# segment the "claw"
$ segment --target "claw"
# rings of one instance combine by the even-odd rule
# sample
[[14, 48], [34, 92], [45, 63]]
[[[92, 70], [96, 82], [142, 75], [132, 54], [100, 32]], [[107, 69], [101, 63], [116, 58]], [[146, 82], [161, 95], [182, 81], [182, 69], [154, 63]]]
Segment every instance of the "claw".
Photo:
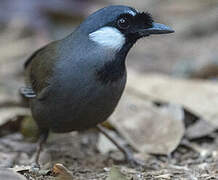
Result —
[[128, 152], [125, 153], [125, 158], [128, 163], [129, 163], [131, 167], [145, 167], [145, 162], [141, 160], [135, 158], [132, 153]]
[[30, 168], [29, 171], [30, 173], [35, 174], [39, 174], [40, 169], [40, 165], [39, 164], [34, 162], [35, 163], [32, 163]]

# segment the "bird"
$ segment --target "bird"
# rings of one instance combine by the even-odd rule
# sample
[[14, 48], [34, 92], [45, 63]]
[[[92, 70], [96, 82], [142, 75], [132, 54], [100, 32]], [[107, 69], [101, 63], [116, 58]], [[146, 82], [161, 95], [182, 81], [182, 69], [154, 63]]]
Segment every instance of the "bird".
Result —
[[127, 159], [133, 160], [129, 152], [111, 137], [107, 133], [100, 123], [104, 122], [114, 111], [120, 99], [125, 87], [127, 76], [126, 63], [126, 58], [128, 53], [134, 44], [140, 39], [155, 34], [163, 34], [174, 33], [173, 29], [166, 25], [154, 22], [152, 16], [147, 12], [140, 12], [131, 7], [123, 5], [111, 5], [98, 10], [89, 16], [70, 34], [60, 40], [54, 41], [37, 50], [28, 58], [24, 64], [26, 81], [25, 87], [20, 88], [20, 92], [25, 98], [29, 99], [29, 103], [33, 118], [36, 122], [39, 128], [39, 137], [36, 156], [35, 163], [38, 164], [40, 152], [48, 136], [49, 132], [62, 133], [85, 130], [93, 127], [97, 127], [99, 131], [106, 135], [124, 154]]

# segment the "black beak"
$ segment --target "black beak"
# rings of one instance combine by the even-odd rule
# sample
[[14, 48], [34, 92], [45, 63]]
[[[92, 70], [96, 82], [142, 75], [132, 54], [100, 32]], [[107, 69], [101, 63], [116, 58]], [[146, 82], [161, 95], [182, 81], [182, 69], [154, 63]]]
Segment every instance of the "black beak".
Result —
[[174, 31], [173, 29], [168, 26], [164, 25], [165, 24], [155, 23], [153, 21], [152, 26], [151, 28], [144, 29], [141, 31], [139, 32], [144, 36], [148, 36], [152, 34], [164, 34], [173, 33]]

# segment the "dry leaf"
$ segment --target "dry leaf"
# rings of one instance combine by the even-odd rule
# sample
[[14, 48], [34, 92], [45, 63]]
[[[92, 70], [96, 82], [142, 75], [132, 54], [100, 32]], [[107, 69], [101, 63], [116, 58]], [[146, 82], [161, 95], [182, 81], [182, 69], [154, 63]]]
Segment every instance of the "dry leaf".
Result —
[[140, 152], [152, 153], [157, 154], [164, 154], [168, 155], [179, 145], [180, 141], [184, 134], [183, 111], [180, 107], [173, 105], [161, 107], [157, 107], [150, 102], [143, 99], [135, 95], [132, 95], [126, 92], [120, 102], [118, 107], [113, 115], [109, 120], [114, 127], [123, 135], [130, 145]]
[[8, 169], [0, 169], [0, 179], [3, 180], [25, 180], [27, 179], [23, 176], [17, 173], [12, 170]]
[[217, 129], [215, 128], [217, 127], [215, 127], [209, 123], [209, 122], [202, 119], [199, 120], [195, 123], [194, 124], [189, 126], [186, 131], [186, 137], [188, 137], [190, 139], [200, 138], [206, 136], [210, 134]]
[[25, 172], [30, 170], [31, 166], [28, 165], [28, 166], [21, 165], [23, 166], [19, 165], [17, 165], [14, 167], [10, 169], [13, 170], [15, 172], [21, 172], [19, 173], [24, 172]]
[[63, 165], [59, 163], [58, 163], [54, 165], [52, 172], [56, 175], [55, 180], [73, 180], [73, 177], [70, 171]]
[[218, 128], [218, 109], [217, 111], [218, 103], [218, 83], [205, 80], [188, 80], [173, 78], [168, 76], [155, 74], [153, 75], [140, 75], [135, 72], [130, 71], [128, 78], [128, 82], [127, 89], [130, 91], [156, 102], [163, 102], [177, 104], [184, 106], [187, 110], [191, 112], [197, 116], [211, 123], [214, 127]]

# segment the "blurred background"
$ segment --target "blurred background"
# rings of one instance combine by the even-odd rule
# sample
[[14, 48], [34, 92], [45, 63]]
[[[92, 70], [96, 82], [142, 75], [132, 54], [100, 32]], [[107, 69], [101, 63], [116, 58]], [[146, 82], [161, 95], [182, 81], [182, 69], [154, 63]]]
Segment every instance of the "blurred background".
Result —
[[[155, 140], [153, 139], [146, 139], [138, 144], [133, 143], [132, 137], [127, 137], [128, 128], [119, 128], [115, 121], [120, 118], [125, 118], [126, 110], [122, 110], [122, 107], [130, 108], [130, 111], [140, 114], [141, 110], [153, 115], [144, 118], [147, 119], [160, 119], [161, 115], [159, 109], [155, 109], [157, 116], [152, 114], [150, 110], [146, 110], [139, 107], [144, 107], [145, 101], [156, 105], [156, 108], [163, 103], [169, 104], [174, 103], [181, 106], [182, 121], [182, 125], [177, 127], [173, 132], [167, 132], [172, 137], [180, 129], [184, 126], [184, 130], [173, 140], [174, 146], [170, 145], [166, 148], [161, 147], [161, 143], [169, 141], [167, 138], [160, 142], [156, 142], [155, 147], [160, 144], [160, 150], [155, 151], [151, 146], [144, 150], [148, 153], [152, 153], [168, 155], [175, 151], [182, 142], [191, 149], [196, 146], [187, 145], [187, 141], [189, 142], [195, 139], [197, 144], [201, 141], [198, 145], [202, 148], [202, 140], [207, 143], [212, 139], [215, 143], [214, 148], [210, 153], [217, 152], [217, 137], [218, 119], [215, 107], [218, 103], [215, 97], [218, 93], [217, 83], [218, 71], [218, 0], [147, 0], [145, 1], [119, 0], [38, 0], [0, 0], [0, 141], [6, 143], [7, 147], [3, 145], [0, 146], [1, 151], [0, 155], [3, 159], [0, 166], [5, 167], [12, 167], [16, 164], [27, 164], [30, 155], [28, 152], [22, 153], [23, 149], [16, 142], [26, 143], [22, 138], [32, 136], [35, 125], [23, 122], [30, 121], [29, 111], [24, 106], [18, 92], [19, 88], [24, 85], [24, 80], [23, 63], [35, 50], [51, 41], [63, 38], [70, 33], [89, 15], [98, 9], [108, 5], [117, 4], [129, 5], [141, 11], [147, 11], [151, 13], [155, 21], [171, 26], [175, 30], [174, 34], [147, 37], [141, 40], [133, 47], [128, 56], [127, 63], [130, 79], [127, 89], [126, 101], [121, 102], [121, 109], [118, 108], [110, 123], [109, 128], [116, 128], [119, 134], [126, 138], [129, 144], [140, 152], [142, 146], [147, 143]], [[145, 77], [151, 77], [151, 81], [155, 73], [156, 81], [165, 85], [164, 89], [158, 89], [166, 96], [163, 100], [159, 97], [154, 98], [150, 91], [146, 94], [148, 88], [155, 90], [156, 84], [152, 85], [150, 81]], [[170, 97], [166, 95], [174, 85], [182, 89], [174, 89], [172, 93], [180, 92], [178, 96], [182, 99], [189, 93], [198, 94], [194, 99], [184, 102], [177, 97]], [[197, 93], [200, 88], [206, 86], [209, 90], [205, 93]], [[193, 134], [193, 132], [202, 131], [206, 127], [208, 128], [205, 134]], [[175, 110], [167, 109], [167, 113], [171, 114], [177, 112], [178, 108]], [[207, 120], [201, 124], [195, 127], [193, 123], [198, 122], [202, 123], [202, 119]], [[169, 131], [172, 124], [162, 125]], [[153, 126], [145, 123], [143, 127], [148, 129]], [[83, 145], [87, 146], [87, 140], [83, 138]], [[101, 164], [99, 167], [106, 165], [101, 158]], [[144, 87], [139, 86], [144, 83], [149, 85]], [[212, 99], [215, 101], [211, 106], [210, 102]], [[196, 129], [187, 130], [190, 126]], [[194, 150], [198, 155], [201, 151]], [[17, 151], [20, 156], [17, 161]], [[104, 144], [106, 149], [112, 150]], [[161, 77], [168, 78], [162, 81]], [[208, 93], [212, 88], [214, 92]], [[141, 78], [139, 82], [134, 80]], [[131, 101], [130, 105], [124, 106]], [[190, 101], [196, 102], [193, 105]], [[99, 148], [98, 151], [105, 151]], [[177, 114], [175, 119], [179, 119]], [[155, 130], [159, 133], [159, 128]], [[145, 97], [150, 95], [152, 98]], [[164, 135], [160, 134], [157, 138]], [[204, 117], [206, 113], [210, 114]], [[138, 135], [142, 137], [143, 133]], [[193, 89], [190, 88], [194, 85]]]
[[22, 65], [27, 57], [38, 48], [53, 40], [60, 39], [64, 37], [68, 34], [91, 13], [98, 9], [111, 4], [124, 4], [132, 6], [141, 11], [147, 11], [151, 13], [156, 21], [172, 26], [175, 29], [176, 33], [164, 36], [153, 36], [139, 41], [136, 46], [132, 49], [128, 56], [128, 66], [135, 69], [140, 72], [153, 72], [164, 73], [177, 76], [184, 77], [200, 76], [206, 78], [216, 76], [216, 74], [198, 74], [200, 68], [204, 68], [211, 64], [213, 68], [217, 67], [218, 62], [217, 57], [217, 47], [218, 43], [217, 38], [218, 27], [217, 16], [217, 0], [211, 0], [206, 1], [202, 0], [194, 0], [190, 1], [186, 0], [177, 1], [167, 0], [128, 1], [96, 0], [89, 1], [85, 0], [78, 1], [74, 0], [52, 0], [44, 1], [40, 0], [34, 1], [21, 0], [18, 2], [14, 0], [1, 0], [0, 5], [0, 38], [1, 42], [0, 49], [0, 80], [1, 90], [6, 88], [6, 90], [16, 94], [16, 90], [23, 81], [22, 73], [23, 71]]

